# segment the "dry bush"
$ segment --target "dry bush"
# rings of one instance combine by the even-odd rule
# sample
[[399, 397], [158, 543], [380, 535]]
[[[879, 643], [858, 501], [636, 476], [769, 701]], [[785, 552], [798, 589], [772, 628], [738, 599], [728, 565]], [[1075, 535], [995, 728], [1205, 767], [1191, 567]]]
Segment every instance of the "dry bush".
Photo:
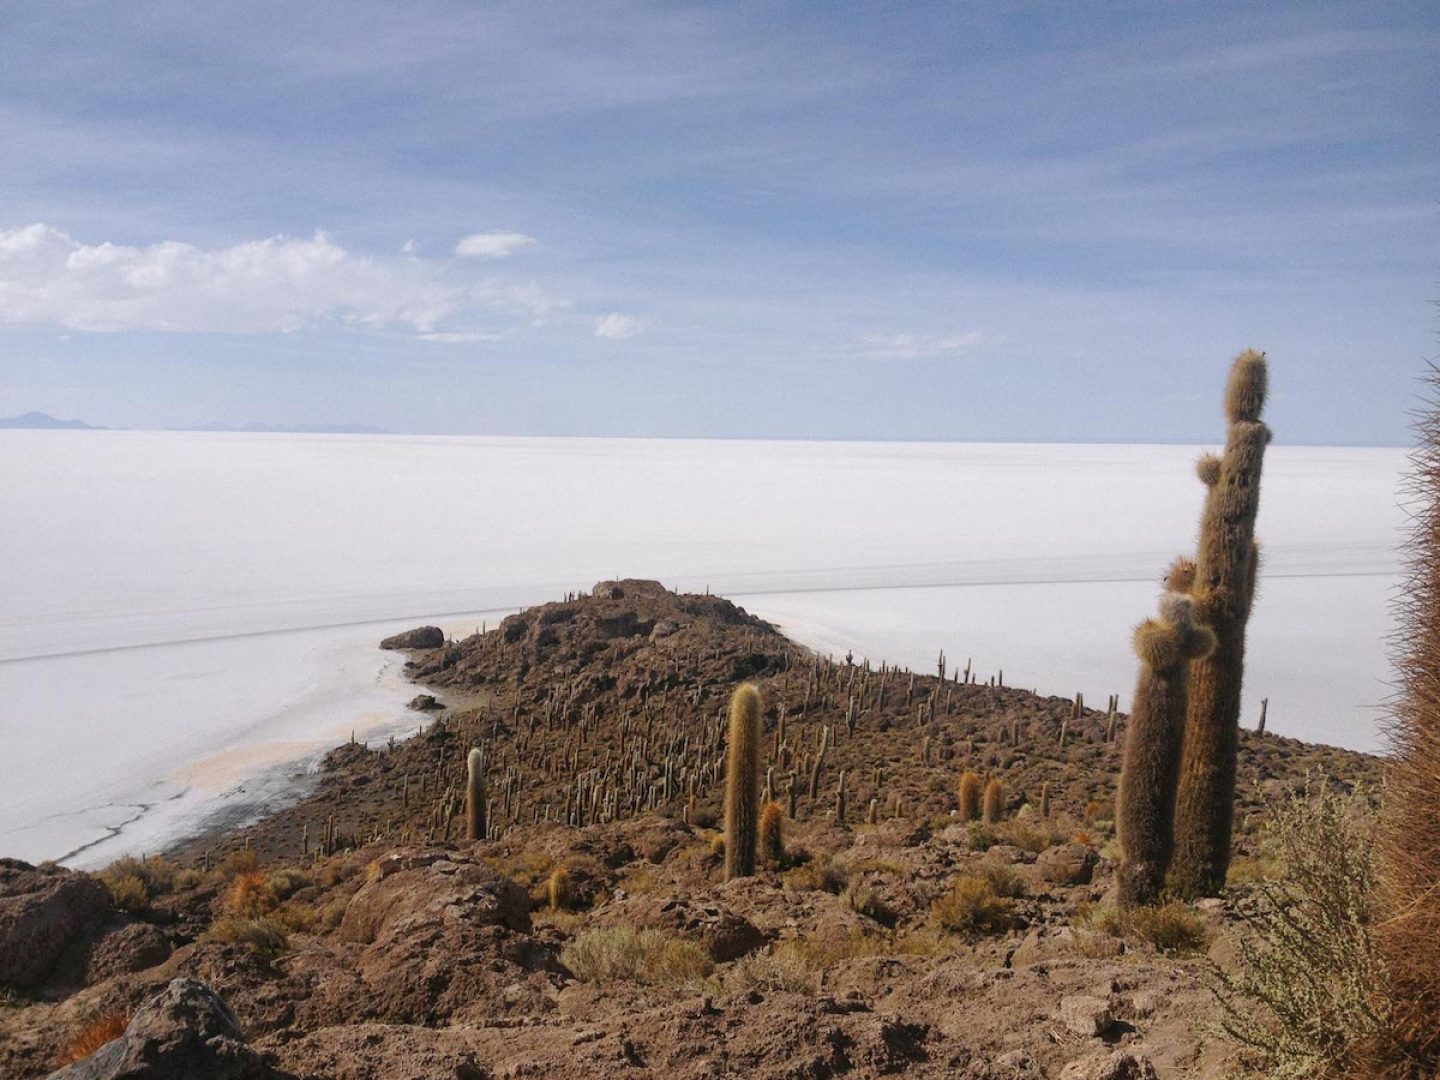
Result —
[[997, 896], [989, 881], [981, 877], [964, 876], [957, 879], [949, 890], [931, 905], [931, 914], [936, 924], [944, 930], [972, 938], [1006, 932], [1015, 925], [1014, 904], [1008, 899]]
[[146, 909], [153, 898], [171, 893], [177, 886], [181, 872], [161, 856], [152, 856], [143, 860], [127, 855], [108, 866], [97, 875], [108, 890], [116, 907], [129, 913], [138, 913]]
[[829, 856], [821, 854], [783, 875], [782, 886], [790, 892], [822, 891], [838, 895], [848, 886], [849, 871], [843, 866], [834, 862]]
[[85, 1059], [109, 1042], [125, 1033], [130, 1019], [122, 1012], [112, 1011], [100, 1015], [89, 1022], [61, 1051], [57, 1058], [57, 1066], [64, 1066]]
[[818, 983], [815, 971], [798, 951], [782, 945], [770, 951], [750, 952], [719, 971], [711, 980], [720, 992], [732, 996], [758, 991], [770, 992], [783, 991], [811, 994], [816, 991]]
[[269, 876], [264, 871], [252, 870], [236, 874], [223, 900], [223, 908], [229, 914], [246, 918], [257, 918], [273, 912], [278, 906], [279, 902]]
[[1137, 938], [1147, 942], [1161, 953], [1177, 956], [1193, 955], [1205, 951], [1211, 938], [1203, 920], [1190, 906], [1178, 901], [1171, 901], [1161, 905], [1124, 910], [1110, 905], [1080, 905], [1073, 923], [1076, 929], [1117, 939]]
[[841, 895], [842, 899], [852, 911], [887, 927], [893, 927], [899, 918], [899, 914], [873, 886], [861, 880], [852, 880]]
[[1385, 984], [1385, 970], [1372, 939], [1374, 872], [1372, 860], [1374, 817], [1362, 797], [1340, 795], [1312, 776], [1303, 790], [1267, 805], [1268, 831], [1277, 867], [1274, 876], [1256, 884], [1256, 909], [1244, 914], [1244, 928], [1238, 937], [1236, 970], [1219, 972], [1223, 1031], [1247, 1049], [1272, 1080], [1355, 1074], [1352, 1056], [1358, 1047], [1383, 1039], [1389, 1006], [1377, 991]]
[[287, 900], [302, 889], [314, 886], [314, 879], [297, 868], [289, 867], [284, 867], [272, 871], [269, 876], [270, 887], [278, 900], [283, 901]]
[[1026, 892], [1026, 883], [1024, 877], [1009, 864], [990, 857], [983, 861], [980, 868], [980, 873], [997, 896], [1004, 898], [1022, 898]]
[[113, 903], [116, 908], [127, 913], [138, 914], [146, 910], [149, 906], [150, 894], [144, 880], [135, 874], [127, 874], [117, 877], [107, 875], [102, 877], [102, 881], [109, 892]]
[[212, 940], [243, 945], [268, 963], [289, 950], [289, 933], [281, 922], [273, 918], [251, 918], [236, 916], [225, 916], [212, 923], [207, 936]]
[[216, 873], [223, 879], [228, 880], [240, 874], [257, 871], [259, 867], [258, 856], [251, 848], [240, 848], [227, 854], [216, 867]]
[[674, 985], [704, 978], [712, 972], [713, 965], [704, 949], [696, 943], [656, 930], [637, 930], [626, 927], [585, 930], [562, 949], [560, 960], [579, 980], [597, 982], [630, 981], [654, 985]]

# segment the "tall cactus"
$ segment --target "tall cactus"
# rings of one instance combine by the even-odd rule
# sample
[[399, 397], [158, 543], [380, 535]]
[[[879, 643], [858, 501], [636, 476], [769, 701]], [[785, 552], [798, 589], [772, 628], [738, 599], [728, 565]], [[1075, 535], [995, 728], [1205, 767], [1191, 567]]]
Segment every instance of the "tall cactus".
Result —
[[1265, 354], [1248, 349], [1235, 360], [1226, 389], [1225, 406], [1229, 427], [1223, 456], [1202, 458], [1197, 470], [1207, 489], [1201, 523], [1192, 596], [1194, 621], [1213, 629], [1216, 644], [1210, 655], [1192, 662], [1184, 744], [1176, 802], [1170, 884], [1183, 896], [1216, 895], [1224, 885], [1230, 860], [1246, 627], [1258, 574], [1258, 548], [1254, 539], [1263, 456], [1272, 434], [1260, 418], [1266, 394], [1267, 370]]
[[[1214, 633], [1193, 623], [1191, 599], [1177, 592], [1167, 592], [1160, 602], [1159, 619], [1147, 619], [1136, 628], [1132, 645], [1141, 663], [1124, 747], [1116, 820], [1123, 857], [1118, 873], [1119, 902], [1123, 908], [1152, 903], [1159, 897], [1172, 856], [1174, 807], [1186, 719], [1188, 673], [1191, 662], [1208, 654], [1214, 647]], [[1169, 576], [1172, 583], [1185, 571], [1179, 563]]]
[[725, 880], [753, 875], [756, 867], [758, 838], [761, 753], [761, 704], [758, 689], [751, 683], [738, 686], [731, 699], [729, 715], [725, 813]]
[[466, 816], [466, 838], [473, 841], [485, 839], [487, 834], [486, 817], [486, 788], [484, 772], [484, 756], [480, 748], [472, 748], [467, 757], [467, 778], [465, 812]]
[[1416, 506], [1408, 560], [1408, 579], [1397, 606], [1399, 633], [1395, 641], [1395, 660], [1401, 688], [1385, 727], [1391, 751], [1377, 836], [1380, 921], [1375, 929], [1378, 948], [1387, 965], [1387, 997], [1393, 1004], [1392, 1026], [1401, 1051], [1412, 1061], [1415, 1075], [1440, 1075], [1440, 841], [1440, 682], [1435, 677], [1440, 668], [1440, 368], [1432, 368], [1429, 377], [1432, 399], [1417, 425], [1419, 444], [1411, 460], [1410, 483]]

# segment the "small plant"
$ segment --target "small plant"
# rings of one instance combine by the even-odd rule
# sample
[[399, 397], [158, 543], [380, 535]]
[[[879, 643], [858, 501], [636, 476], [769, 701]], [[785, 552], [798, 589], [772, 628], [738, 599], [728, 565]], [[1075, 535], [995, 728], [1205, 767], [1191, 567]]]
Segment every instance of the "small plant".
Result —
[[1267, 806], [1268, 836], [1276, 860], [1276, 875], [1255, 885], [1259, 908], [1245, 916], [1245, 930], [1238, 936], [1236, 971], [1220, 971], [1223, 1031], [1250, 1050], [1274, 1080], [1336, 1074], [1361, 1076], [1364, 1060], [1351, 1057], [1384, 1043], [1390, 1006], [1380, 990], [1385, 984], [1385, 968], [1372, 939], [1374, 887], [1372, 814], [1361, 798], [1341, 796], [1312, 776], [1303, 790]]
[[1010, 900], [997, 896], [989, 881], [982, 877], [963, 876], [957, 879], [949, 891], [934, 902], [931, 907], [932, 919], [944, 930], [971, 938], [1007, 932], [1015, 925], [1014, 905]]
[[118, 877], [105, 876], [101, 879], [110, 894], [113, 904], [118, 910], [137, 915], [149, 908], [150, 894], [144, 880], [136, 874], [126, 874]]
[[217, 920], [211, 925], [208, 935], [212, 940], [243, 945], [268, 963], [287, 951], [289, 946], [289, 934], [282, 923], [272, 918], [255, 918], [235, 916], [227, 916]]
[[594, 982], [630, 981], [654, 985], [672, 985], [695, 981], [709, 975], [713, 970], [713, 965], [704, 949], [694, 942], [651, 929], [639, 930], [627, 927], [586, 930], [575, 937], [561, 952], [561, 962], [580, 980]]
[[102, 1014], [88, 1022], [84, 1028], [63, 1048], [57, 1059], [57, 1064], [62, 1067], [89, 1057], [107, 1043], [124, 1034], [130, 1020], [123, 1012], [113, 1011]]
[[1171, 901], [1160, 905], [1127, 910], [1108, 905], [1080, 905], [1073, 924], [1076, 928], [1118, 939], [1134, 938], [1147, 942], [1160, 952], [1168, 955], [1185, 956], [1202, 952], [1209, 944], [1210, 936], [1203, 920], [1191, 907], [1179, 901]]
[[253, 919], [271, 913], [278, 907], [279, 901], [268, 875], [264, 871], [255, 870], [236, 874], [224, 899], [224, 910], [232, 915]]
[[771, 951], [755, 951], [742, 956], [716, 976], [714, 980], [722, 992], [729, 995], [740, 995], [756, 991], [814, 993], [817, 987], [815, 970], [793, 949], [780, 946]]
[[782, 886], [790, 892], [822, 891], [838, 895], [848, 886], [849, 874], [847, 868], [835, 863], [829, 856], [822, 854], [785, 873], [782, 877]]

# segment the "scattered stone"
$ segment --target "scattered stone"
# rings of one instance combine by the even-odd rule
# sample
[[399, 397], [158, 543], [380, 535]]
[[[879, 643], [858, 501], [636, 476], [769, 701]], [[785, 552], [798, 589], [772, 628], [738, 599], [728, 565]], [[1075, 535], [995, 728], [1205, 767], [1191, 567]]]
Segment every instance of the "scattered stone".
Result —
[[1060, 1074], [1060, 1080], [1158, 1080], [1158, 1075], [1152, 1063], [1147, 1058], [1122, 1051], [1115, 1051], [1091, 1056], [1068, 1063]]
[[407, 707], [413, 710], [422, 711], [430, 711], [441, 710], [446, 707], [443, 703], [439, 702], [434, 695], [426, 694], [419, 694], [408, 703]]
[[1042, 880], [1061, 885], [1077, 885], [1090, 883], [1094, 869], [1098, 862], [1098, 856], [1094, 849], [1082, 843], [1068, 843], [1047, 849], [1038, 856], [1035, 863], [1036, 872]]
[[1062, 999], [1060, 1006], [1060, 1017], [1067, 1029], [1082, 1037], [1096, 1037], [1102, 1035], [1113, 1026], [1115, 1018], [1108, 1002], [1105, 998], [1088, 995], [1071, 995]]

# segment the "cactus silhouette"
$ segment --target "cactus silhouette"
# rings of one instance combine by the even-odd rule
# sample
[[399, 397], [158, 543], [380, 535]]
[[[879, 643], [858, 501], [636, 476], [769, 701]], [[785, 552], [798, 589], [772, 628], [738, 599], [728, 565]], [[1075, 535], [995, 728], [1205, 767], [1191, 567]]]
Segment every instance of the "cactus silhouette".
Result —
[[759, 825], [761, 858], [769, 865], [777, 867], [783, 865], [785, 855], [783, 841], [783, 827], [784, 811], [778, 803], [770, 802], [763, 807]]
[[966, 771], [961, 777], [959, 784], [959, 809], [961, 820], [967, 822], [980, 819], [981, 814], [981, 804], [982, 782], [979, 776], [972, 771]]
[[729, 713], [725, 814], [725, 880], [753, 875], [755, 871], [758, 839], [761, 751], [761, 706], [758, 688], [748, 683], [738, 687], [732, 696]]
[[1260, 419], [1268, 383], [1265, 354], [1247, 350], [1234, 361], [1225, 393], [1225, 409], [1229, 425], [1224, 455], [1204, 458], [1196, 471], [1207, 487], [1191, 590], [1194, 622], [1212, 628], [1216, 641], [1211, 653], [1191, 663], [1186, 723], [1174, 817], [1174, 848], [1169, 884], [1183, 896], [1216, 895], [1224, 885], [1230, 859], [1246, 628], [1258, 573], [1258, 549], [1254, 540], [1263, 456], [1272, 434]]
[[1118, 900], [1124, 908], [1155, 902], [1163, 889], [1173, 850], [1174, 807], [1186, 719], [1188, 673], [1192, 661], [1206, 655], [1214, 646], [1214, 636], [1208, 628], [1194, 626], [1191, 598], [1170, 591], [1161, 599], [1159, 618], [1146, 620], [1135, 629], [1133, 645], [1141, 666], [1124, 744], [1116, 822], [1124, 855], [1118, 871]]
[[1003, 807], [1003, 786], [999, 778], [992, 778], [986, 783], [983, 794], [982, 817], [985, 824], [997, 823], [1002, 815]]

